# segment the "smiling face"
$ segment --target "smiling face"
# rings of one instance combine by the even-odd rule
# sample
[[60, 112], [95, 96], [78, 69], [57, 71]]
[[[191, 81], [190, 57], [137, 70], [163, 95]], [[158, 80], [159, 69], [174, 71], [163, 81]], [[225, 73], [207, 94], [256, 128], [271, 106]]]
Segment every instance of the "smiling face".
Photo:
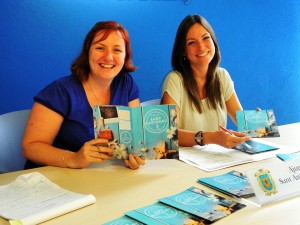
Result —
[[209, 33], [201, 24], [197, 23], [194, 23], [196, 24], [192, 25], [187, 34], [186, 39], [186, 45], [185, 52], [187, 59], [188, 59], [193, 70], [195, 70], [197, 67], [202, 66], [208, 67], [209, 64], [213, 58], [215, 54], [215, 48], [214, 43]]
[[124, 65], [125, 60], [126, 52], [125, 42], [121, 35], [119, 31], [114, 31], [108, 34], [108, 36], [102, 41], [104, 34], [105, 36], [105, 31], [99, 31], [95, 36], [90, 47], [89, 51], [89, 55], [90, 75], [96, 77], [104, 79], [112, 80], [122, 69]]

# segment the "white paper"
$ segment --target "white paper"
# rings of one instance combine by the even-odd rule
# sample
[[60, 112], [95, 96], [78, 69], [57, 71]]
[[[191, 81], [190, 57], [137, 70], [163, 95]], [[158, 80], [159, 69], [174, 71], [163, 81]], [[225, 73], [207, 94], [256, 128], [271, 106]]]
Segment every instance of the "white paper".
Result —
[[95, 203], [96, 199], [93, 195], [85, 195], [72, 192], [69, 191], [60, 187], [49, 180], [40, 173], [36, 172], [21, 175], [14, 181], [6, 185], [0, 186], [0, 216], [6, 219], [16, 221], [20, 221], [22, 225], [33, 224], [37, 224], [74, 210], [91, 204]]
[[206, 171], [212, 171], [228, 167], [253, 161], [253, 158], [249, 155], [239, 151], [225, 148], [221, 146], [213, 144], [211, 144], [204, 147], [197, 146], [191, 147], [181, 147], [179, 150], [179, 159], [194, 166]]
[[262, 160], [274, 157], [276, 157], [276, 154], [283, 153], [290, 153], [295, 152], [300, 150], [290, 148], [276, 144], [260, 139], [255, 139], [256, 142], [259, 142], [279, 148], [279, 149], [251, 155], [237, 150], [225, 148], [219, 145], [211, 144], [205, 146], [181, 147], [179, 149], [179, 159], [189, 164], [201, 169], [205, 171], [213, 171], [237, 165], [245, 163], [253, 162]]

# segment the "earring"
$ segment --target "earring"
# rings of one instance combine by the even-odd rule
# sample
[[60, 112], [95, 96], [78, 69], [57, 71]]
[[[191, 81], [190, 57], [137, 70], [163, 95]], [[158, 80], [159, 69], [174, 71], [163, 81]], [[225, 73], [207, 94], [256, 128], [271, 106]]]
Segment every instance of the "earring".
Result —
[[185, 55], [184, 57], [183, 55], [183, 61], [187, 60], [186, 59]]

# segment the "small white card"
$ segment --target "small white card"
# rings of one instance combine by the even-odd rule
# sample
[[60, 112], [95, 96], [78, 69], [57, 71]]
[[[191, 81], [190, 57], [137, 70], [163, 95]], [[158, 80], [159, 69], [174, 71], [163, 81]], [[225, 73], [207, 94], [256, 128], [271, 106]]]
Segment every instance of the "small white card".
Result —
[[277, 201], [300, 194], [300, 159], [290, 161], [286, 162], [279, 162], [275, 164], [267, 164], [261, 167], [253, 169], [246, 171], [247, 176], [250, 183], [255, 193], [255, 197], [244, 199], [250, 202], [259, 207], [268, 203]]

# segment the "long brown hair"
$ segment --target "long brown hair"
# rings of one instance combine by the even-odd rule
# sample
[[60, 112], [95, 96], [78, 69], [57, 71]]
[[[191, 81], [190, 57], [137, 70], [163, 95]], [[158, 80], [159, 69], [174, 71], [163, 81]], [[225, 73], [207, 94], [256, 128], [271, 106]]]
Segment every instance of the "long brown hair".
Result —
[[216, 109], [219, 104], [223, 108], [224, 106], [221, 100], [221, 91], [220, 82], [216, 72], [220, 62], [221, 57], [219, 48], [218, 43], [212, 28], [205, 18], [199, 15], [187, 15], [184, 19], [179, 26], [177, 32], [173, 48], [172, 57], [172, 65], [173, 69], [181, 73], [183, 80], [184, 86], [188, 94], [189, 99], [196, 108], [200, 114], [203, 110], [201, 104], [200, 96], [198, 90], [189, 61], [184, 57], [185, 53], [186, 43], [186, 37], [188, 32], [192, 25], [198, 23], [202, 25], [209, 33], [213, 41], [215, 48], [215, 54], [209, 65], [206, 82], [204, 87], [204, 91], [208, 100], [208, 107], [211, 108]]
[[122, 71], [127, 72], [133, 72], [136, 68], [132, 62], [132, 54], [130, 42], [129, 35], [126, 29], [115, 21], [104, 21], [96, 23], [88, 33], [84, 41], [83, 46], [81, 52], [73, 62], [71, 65], [72, 74], [76, 76], [78, 80], [83, 81], [81, 80], [87, 79], [90, 71], [89, 60], [89, 50], [93, 40], [95, 36], [99, 31], [103, 30], [105, 32], [101, 40], [105, 40], [110, 33], [114, 31], [119, 31], [124, 39], [126, 50], [125, 62]]

